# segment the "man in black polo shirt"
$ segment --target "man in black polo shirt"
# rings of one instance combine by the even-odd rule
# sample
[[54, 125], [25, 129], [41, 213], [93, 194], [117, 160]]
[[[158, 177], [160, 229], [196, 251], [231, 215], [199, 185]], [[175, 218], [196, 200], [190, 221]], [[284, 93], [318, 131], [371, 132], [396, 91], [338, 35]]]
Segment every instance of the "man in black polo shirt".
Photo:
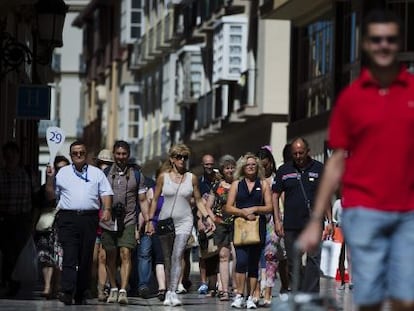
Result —
[[[273, 198], [275, 227], [276, 231], [279, 236], [284, 236], [290, 274], [292, 277], [293, 266], [294, 260], [301, 260], [301, 258], [295, 258], [294, 243], [310, 219], [311, 211], [316, 193], [323, 170], [323, 164], [313, 159], [309, 156], [309, 146], [306, 140], [302, 138], [296, 138], [291, 145], [292, 156], [293, 160], [286, 163], [280, 167], [276, 174], [273, 185]], [[307, 254], [306, 266], [300, 279], [300, 290], [306, 292], [319, 292], [321, 248], [318, 249]], [[279, 206], [279, 199], [282, 193], [284, 193], [284, 209], [283, 218]], [[327, 220], [331, 221], [330, 214]]]

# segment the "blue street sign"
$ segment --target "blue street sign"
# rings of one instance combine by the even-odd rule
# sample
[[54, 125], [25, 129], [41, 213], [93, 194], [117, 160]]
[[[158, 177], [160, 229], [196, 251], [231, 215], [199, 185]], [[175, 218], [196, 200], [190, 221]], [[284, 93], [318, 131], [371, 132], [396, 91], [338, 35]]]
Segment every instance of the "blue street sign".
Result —
[[51, 90], [50, 86], [40, 85], [21, 85], [18, 90], [17, 99], [17, 105], [16, 118], [23, 119], [27, 119], [46, 120], [50, 119]]

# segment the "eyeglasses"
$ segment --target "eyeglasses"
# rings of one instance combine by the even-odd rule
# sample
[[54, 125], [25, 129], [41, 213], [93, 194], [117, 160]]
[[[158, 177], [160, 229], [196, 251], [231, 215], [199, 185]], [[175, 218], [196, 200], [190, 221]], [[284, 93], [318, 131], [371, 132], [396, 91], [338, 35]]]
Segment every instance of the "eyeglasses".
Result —
[[396, 44], [398, 41], [398, 36], [371, 36], [367, 38], [371, 43], [375, 44], [379, 44], [385, 41], [389, 44]]
[[77, 152], [78, 151], [73, 151], [72, 153], [71, 151], [71, 156], [75, 156], [82, 157], [86, 155], [86, 152], [85, 151], [81, 151]]
[[182, 160], [187, 161], [189, 158], [189, 156], [187, 155], [178, 154], [173, 157], [178, 160]]

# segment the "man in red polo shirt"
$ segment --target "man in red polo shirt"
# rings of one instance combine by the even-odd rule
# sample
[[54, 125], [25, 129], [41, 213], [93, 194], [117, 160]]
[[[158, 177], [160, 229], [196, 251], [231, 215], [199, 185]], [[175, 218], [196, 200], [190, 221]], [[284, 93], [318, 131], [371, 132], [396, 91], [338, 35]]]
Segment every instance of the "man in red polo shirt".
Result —
[[384, 300], [391, 300], [392, 310], [414, 310], [414, 171], [412, 164], [412, 159], [414, 152], [414, 77], [402, 66], [397, 63], [397, 55], [401, 41], [401, 26], [398, 18], [390, 12], [382, 11], [373, 11], [367, 15], [363, 29], [362, 47], [369, 62], [368, 67], [362, 70], [360, 77], [342, 92], [333, 110], [329, 130], [329, 144], [335, 151], [332, 157], [327, 162], [317, 197], [311, 222], [299, 240], [301, 247], [305, 250], [313, 249], [320, 241], [320, 220], [338, 185], [342, 180], [343, 230], [352, 255], [353, 279], [355, 287], [354, 300], [361, 310], [381, 310]]

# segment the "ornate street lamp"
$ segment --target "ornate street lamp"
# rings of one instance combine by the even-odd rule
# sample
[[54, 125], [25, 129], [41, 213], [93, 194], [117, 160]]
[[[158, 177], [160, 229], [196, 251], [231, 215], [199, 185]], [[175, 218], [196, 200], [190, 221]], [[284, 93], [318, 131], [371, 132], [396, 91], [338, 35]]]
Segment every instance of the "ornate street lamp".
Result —
[[63, 0], [39, 0], [35, 7], [37, 14], [37, 26], [38, 36], [39, 42], [47, 46], [59, 47], [63, 47], [62, 37], [62, 33], [66, 14], [68, 10], [68, 7]]
[[16, 40], [13, 36], [6, 32], [0, 33], [0, 77], [4, 77], [8, 73], [12, 71], [17, 71], [23, 63], [29, 64], [34, 63], [44, 65], [50, 64], [51, 56], [55, 47], [60, 47], [63, 45], [62, 38], [62, 33], [66, 14], [68, 7], [63, 0], [40, 0], [35, 4], [36, 22], [36, 26], [33, 33], [33, 50], [30, 50], [28, 46], [23, 43]]

